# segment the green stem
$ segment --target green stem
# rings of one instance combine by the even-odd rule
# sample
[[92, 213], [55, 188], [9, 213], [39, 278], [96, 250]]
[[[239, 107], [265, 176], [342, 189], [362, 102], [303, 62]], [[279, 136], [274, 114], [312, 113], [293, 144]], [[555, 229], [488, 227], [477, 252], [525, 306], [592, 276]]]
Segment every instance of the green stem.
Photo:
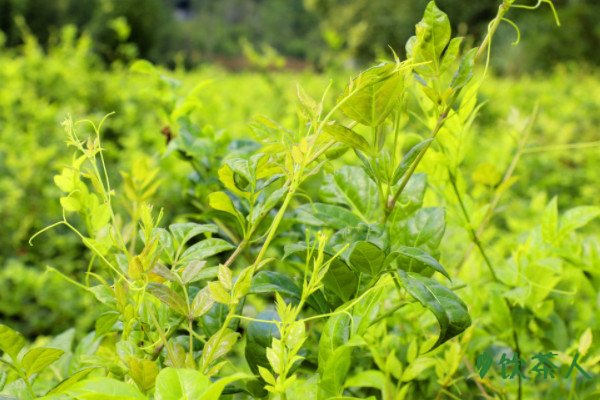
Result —
[[[479, 251], [486, 265], [490, 271], [495, 281], [499, 283], [503, 283], [498, 279], [491, 262], [475, 230], [473, 229], [469, 215], [463, 202], [457, 187], [454, 175], [449, 171], [448, 171], [453, 190], [457, 197], [462, 211], [468, 226], [468, 231], [470, 232], [472, 239]], [[516, 352], [520, 356], [520, 347], [518, 333], [514, 321], [513, 312], [514, 308], [506, 298], [504, 300], [511, 313], [512, 329], [512, 334]], [[517, 399], [522, 400], [522, 377], [518, 373], [518, 388]]]

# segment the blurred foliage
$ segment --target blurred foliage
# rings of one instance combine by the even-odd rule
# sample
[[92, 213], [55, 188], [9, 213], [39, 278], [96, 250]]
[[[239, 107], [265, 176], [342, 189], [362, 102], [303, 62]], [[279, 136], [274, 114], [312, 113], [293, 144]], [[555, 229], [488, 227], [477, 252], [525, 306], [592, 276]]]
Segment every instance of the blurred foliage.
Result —
[[[252, 66], [242, 59], [244, 42], [256, 47], [272, 48], [288, 59], [290, 66], [304, 66], [308, 63], [320, 68], [362, 65], [389, 53], [389, 46], [400, 55], [404, 55], [404, 44], [413, 30], [427, 0], [354, 0], [292, 0], [288, 1], [268, 0], [145, 0], [141, 1], [127, 0], [0, 0], [0, 30], [4, 32], [6, 44], [13, 47], [23, 41], [23, 30], [30, 30], [43, 44], [48, 44], [64, 25], [71, 24], [91, 36], [94, 51], [106, 61], [131, 60], [136, 56], [172, 66], [178, 63], [193, 66], [203, 62], [217, 60], [234, 69]], [[600, 29], [596, 23], [600, 18], [600, 3], [593, 0], [557, 0], [556, 5], [564, 28], [558, 28], [554, 23], [552, 13], [547, 9], [544, 17], [533, 17], [531, 13], [518, 13], [514, 18], [527, 40], [517, 51], [507, 51], [517, 37], [513, 28], [506, 23], [500, 28], [496, 41], [499, 51], [508, 55], [494, 59], [495, 66], [506, 73], [516, 73], [549, 68], [556, 62], [574, 61], [599, 65], [600, 59], [596, 48], [600, 40]], [[455, 32], [472, 40], [480, 39], [487, 29], [486, 23], [495, 13], [500, 1], [490, 0], [467, 2], [456, 0], [439, 0], [439, 6], [448, 11]], [[534, 1], [518, 2], [534, 6]]]

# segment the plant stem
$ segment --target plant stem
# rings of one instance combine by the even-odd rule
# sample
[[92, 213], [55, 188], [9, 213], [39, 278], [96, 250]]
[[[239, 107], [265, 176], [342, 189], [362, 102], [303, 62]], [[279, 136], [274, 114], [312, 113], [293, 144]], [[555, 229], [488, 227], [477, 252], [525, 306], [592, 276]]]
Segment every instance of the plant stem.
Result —
[[455, 194], [457, 198], [464, 217], [468, 226], [467, 229], [469, 233], [474, 244], [476, 245], [484, 259], [485, 263], [493, 277], [495, 281], [500, 282], [496, 274], [486, 253], [483, 248], [476, 231], [473, 229], [471, 220], [456, 184], [456, 179], [450, 170], [448, 170], [449, 178], [452, 187]]
[[[473, 241], [478, 249], [493, 277], [495, 281], [502, 284], [495, 273], [493, 266], [479, 238], [477, 233], [473, 228], [467, 211], [456, 185], [456, 181], [454, 175], [448, 170], [450, 179], [454, 192], [458, 198], [461, 209], [468, 225], [468, 229], [471, 235]], [[520, 356], [520, 348], [518, 334], [514, 321], [513, 312], [514, 308], [506, 298], [504, 298], [505, 303], [509, 309], [511, 314], [512, 328], [512, 334], [516, 352]], [[522, 400], [522, 379], [521, 374], [517, 374], [518, 382], [518, 400]]]

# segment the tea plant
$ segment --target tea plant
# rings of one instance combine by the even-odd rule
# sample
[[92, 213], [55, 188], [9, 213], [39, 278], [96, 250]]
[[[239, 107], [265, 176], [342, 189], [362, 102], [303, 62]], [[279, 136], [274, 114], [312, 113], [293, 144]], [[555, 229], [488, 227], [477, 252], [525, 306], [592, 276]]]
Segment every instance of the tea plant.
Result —
[[[481, 81], [474, 79], [475, 64], [488, 56], [494, 34], [510, 8], [528, 8], [508, 0], [502, 2], [481, 46], [460, 53], [461, 38], [452, 38], [448, 17], [431, 1], [407, 46], [408, 60], [388, 60], [355, 76], [331, 104], [330, 88], [317, 101], [298, 86], [298, 131], [291, 131], [270, 119], [258, 118], [252, 126], [261, 145], [250, 145], [235, 154], [211, 158], [198, 137], [203, 130], [185, 118], [186, 103], [167, 114], [172, 148], [194, 165], [199, 222], [179, 221], [162, 228], [163, 213], [147, 203], [160, 188], [159, 171], [140, 162], [123, 175], [123, 194], [111, 186], [100, 135], [103, 123], [64, 121], [68, 145], [76, 150], [70, 165], [54, 178], [61, 192], [62, 219], [34, 236], [61, 225], [72, 231], [92, 253], [84, 282], [70, 281], [102, 303], [105, 311], [96, 321], [94, 330], [75, 351], [38, 346], [19, 356], [25, 344], [20, 335], [3, 325], [0, 332], [0, 348], [10, 357], [9, 392], [23, 398], [100, 398], [213, 399], [222, 394], [285, 399], [310, 398], [439, 398], [483, 385], [476, 377], [463, 382], [456, 378], [472, 330], [449, 345], [441, 346], [467, 330], [472, 323], [466, 303], [454, 292], [466, 286], [452, 279], [438, 258], [446, 226], [446, 208], [426, 206], [428, 175], [416, 170], [433, 148], [444, 161], [433, 168], [448, 173], [447, 184], [457, 198], [472, 241], [485, 260], [498, 291], [493, 291], [517, 347], [524, 299], [519, 292], [501, 297], [498, 290], [524, 288], [527, 282], [502, 280], [486, 255], [460, 189], [461, 138], [453, 134], [468, 129], [477, 111], [476, 93]], [[559, 226], [555, 211], [549, 208], [544, 236], [562, 239], [597, 215], [597, 209], [572, 210]], [[35, 386], [35, 377], [60, 362], [59, 382]], [[420, 380], [418, 375], [434, 367], [438, 384]], [[544, 301], [548, 294], [531, 291], [535, 301]], [[154, 74], [152, 67], [139, 63], [136, 68]], [[79, 136], [86, 127], [93, 129], [88, 139]], [[546, 252], [522, 257], [545, 259]], [[29, 353], [42, 355], [33, 365]], [[437, 333], [431, 334], [433, 321], [437, 322]]]

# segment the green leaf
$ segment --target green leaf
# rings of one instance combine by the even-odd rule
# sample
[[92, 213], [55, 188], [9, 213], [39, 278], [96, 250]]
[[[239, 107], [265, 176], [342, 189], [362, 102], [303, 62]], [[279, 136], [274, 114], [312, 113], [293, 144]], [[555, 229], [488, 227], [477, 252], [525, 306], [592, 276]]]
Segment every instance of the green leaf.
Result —
[[96, 319], [95, 326], [95, 333], [96, 337], [99, 337], [110, 331], [119, 318], [120, 314], [115, 311], [109, 311], [102, 314]]
[[366, 387], [375, 388], [381, 391], [385, 391], [386, 382], [386, 378], [383, 372], [376, 370], [365, 370], [358, 373], [346, 380], [345, 387]]
[[594, 219], [600, 216], [600, 207], [594, 206], [581, 206], [570, 209], [564, 213], [560, 220], [559, 231], [559, 236], [563, 237], [567, 234], [575, 230], [584, 226]]
[[348, 263], [355, 271], [364, 273], [373, 276], [377, 275], [383, 266], [383, 262], [385, 258], [384, 252], [378, 247], [370, 242], [362, 241], [352, 244], [349, 250]]
[[150, 62], [149, 61], [140, 59], [141, 60], [137, 60], [131, 64], [130, 69], [131, 72], [135, 72], [148, 75], [157, 76], [159, 75], [159, 73], [155, 66]]
[[44, 369], [59, 359], [64, 354], [63, 350], [54, 348], [38, 347], [30, 350], [22, 357], [21, 365], [25, 371], [28, 377]]
[[296, 219], [301, 223], [316, 226], [326, 226], [336, 230], [346, 228], [344, 227], [357, 225], [361, 222], [361, 219], [348, 210], [339, 206], [320, 203], [313, 203], [311, 204], [303, 204], [295, 210], [297, 214]]
[[211, 298], [209, 290], [205, 287], [197, 293], [193, 301], [192, 301], [190, 313], [189, 318], [194, 319], [198, 318], [205, 314], [210, 310], [214, 303], [213, 299]]
[[468, 84], [471, 79], [473, 75], [473, 71], [475, 62], [475, 57], [477, 53], [478, 48], [473, 48], [466, 53], [462, 58], [461, 62], [457, 71], [454, 76], [450, 85], [455, 91], [462, 88]]
[[126, 383], [113, 378], [103, 377], [96, 377], [77, 382], [61, 393], [70, 395], [78, 399], [85, 400], [147, 400], [147, 398], [134, 387]]
[[198, 371], [190, 369], [179, 369], [168, 367], [160, 371], [156, 380], [156, 387], [155, 396], [156, 400], [167, 400], [200, 399], [209, 387], [211, 383], [209, 378]]
[[420, 272], [420, 269], [426, 267], [430, 267], [451, 280], [450, 276], [441, 264], [424, 250], [419, 248], [402, 246], [392, 253], [386, 258], [386, 265], [393, 261], [397, 262], [400, 268], [409, 272], [413, 271]]
[[255, 206], [249, 220], [251, 224], [255, 224], [275, 207], [287, 193], [290, 189], [286, 186], [285, 186], [278, 189], [267, 195], [265, 199]]
[[332, 292], [344, 302], [349, 301], [355, 293], [358, 285], [358, 280], [356, 274], [350, 269], [346, 263], [336, 259], [331, 264], [322, 281], [326, 290]]
[[76, 372], [69, 377], [63, 380], [47, 393], [47, 396], [50, 396], [62, 394], [68, 392], [75, 384], [83, 379], [89, 375], [93, 371], [100, 367], [90, 367]]
[[[420, 247], [430, 252], [438, 248], [445, 231], [445, 211], [442, 207], [420, 208], [415, 214], [408, 219], [402, 221], [393, 228], [390, 236], [395, 239], [395, 245], [414, 247]], [[398, 246], [393, 246], [394, 249]]]
[[[427, 187], [427, 175], [423, 173], [415, 173], [409, 180], [405, 188], [402, 192], [389, 219], [389, 223], [391, 227], [391, 232], [396, 232], [395, 230], [399, 225], [400, 221], [407, 218], [417, 211], [422, 207], [424, 197]], [[393, 233], [392, 236], [394, 236], [398, 233]]]
[[178, 247], [182, 246], [186, 243], [191, 239], [196, 236], [203, 233], [217, 233], [218, 229], [216, 225], [212, 224], [199, 224], [189, 222], [191, 223], [179, 223], [170, 225], [169, 228], [173, 236], [177, 248]]
[[439, 337], [431, 349], [433, 349], [461, 333], [469, 327], [471, 323], [471, 319], [466, 306], [461, 299], [457, 296], [449, 289], [443, 286], [433, 279], [427, 278], [417, 274], [404, 272], [403, 270], [399, 270], [398, 275], [402, 284], [409, 294], [432, 312], [438, 321], [440, 328], [440, 332]]
[[227, 385], [236, 381], [239, 380], [252, 378], [252, 376], [246, 374], [240, 373], [235, 374], [225, 377], [221, 378], [215, 382], [211, 384], [207, 390], [203, 393], [199, 400], [212, 400], [219, 399], [223, 391]]
[[409, 169], [423, 149], [427, 147], [433, 140], [433, 137], [428, 139], [424, 140], [412, 147], [403, 157], [400, 163], [397, 167], [392, 178], [391, 184], [394, 185], [400, 180]]
[[558, 215], [557, 200], [555, 196], [546, 207], [542, 217], [541, 226], [542, 239], [548, 243], [553, 243], [556, 241], [558, 233]]
[[187, 309], [187, 305], [184, 298], [180, 295], [165, 285], [152, 282], [148, 284], [147, 289], [148, 293], [149, 293], [158, 299], [164, 304], [168, 306], [170, 309], [183, 316], [187, 316], [188, 311]]
[[75, 197], [69, 196], [65, 197], [61, 197], [60, 199], [60, 203], [62, 207], [65, 211], [72, 212], [78, 212], [81, 208], [81, 204], [79, 200]]
[[154, 388], [156, 378], [159, 372], [159, 369], [155, 361], [131, 356], [126, 360], [129, 368], [129, 375], [134, 381], [142, 392], [147, 392], [153, 388]]
[[336, 314], [329, 318], [324, 327], [319, 341], [318, 364], [318, 372], [319, 376], [318, 385], [318, 399], [329, 399], [336, 396], [341, 396], [343, 392], [344, 382], [351, 365], [351, 356], [353, 347], [360, 345], [360, 341], [351, 340], [351, 318], [346, 314]]
[[202, 261], [194, 261], [189, 263], [184, 269], [181, 275], [182, 281], [187, 284], [200, 280], [206, 264], [206, 261], [200, 260]]
[[210, 297], [216, 302], [228, 305], [231, 301], [231, 297], [229, 293], [223, 286], [220, 282], [217, 281], [213, 282], [209, 282], [208, 286], [209, 290]]
[[422, 74], [427, 71], [426, 75], [438, 76], [440, 73], [440, 58], [450, 39], [451, 33], [451, 29], [449, 20], [446, 14], [437, 7], [433, 0], [427, 6], [422, 19], [416, 26], [416, 36], [407, 43], [407, 54], [417, 63], [429, 63], [416, 69]]
[[[245, 357], [251, 370], [255, 374], [259, 374], [259, 367], [270, 369], [270, 365], [266, 355], [266, 349], [271, 346], [273, 338], [280, 339], [280, 333], [276, 324], [257, 321], [252, 321], [247, 325], [246, 336]], [[275, 311], [263, 311], [257, 315], [257, 319], [266, 320], [279, 321], [279, 317]]]
[[229, 329], [225, 329], [224, 334], [219, 331], [209, 338], [204, 347], [202, 353], [202, 366], [207, 369], [213, 362], [230, 351], [237, 341], [240, 334]]
[[462, 37], [456, 37], [451, 39], [445, 52], [442, 59], [441, 67], [441, 71], [443, 72], [449, 69], [453, 64], [457, 58], [459, 53], [460, 47], [462, 43], [463, 39]]
[[422, 373], [436, 364], [436, 359], [432, 358], [423, 357], [419, 357], [406, 367], [406, 368], [402, 373], [401, 382], [408, 382], [417, 379], [424, 374]]
[[379, 198], [377, 186], [361, 167], [345, 166], [337, 170], [333, 175], [329, 174], [325, 176], [325, 184], [321, 187], [320, 196], [325, 202], [349, 207], [362, 221], [366, 222], [374, 217], [378, 208], [379, 202]]
[[19, 353], [26, 343], [25, 339], [20, 333], [15, 331], [6, 325], [0, 324], [0, 349], [11, 357], [15, 362]]
[[232, 201], [229, 197], [225, 192], [220, 191], [218, 192], [209, 193], [208, 198], [209, 204], [213, 209], [227, 213], [239, 219], [240, 214], [235, 207]]
[[183, 254], [180, 260], [184, 265], [193, 261], [203, 260], [215, 255], [235, 248], [235, 246], [224, 240], [216, 238], [210, 238], [197, 243], [188, 248]]
[[366, 153], [370, 153], [370, 147], [368, 142], [362, 136], [350, 129], [340, 124], [335, 123], [333, 124], [328, 124], [323, 127], [323, 131], [330, 136], [335, 140], [339, 142], [347, 145], [354, 149], [362, 151]]
[[382, 124], [400, 100], [404, 90], [404, 75], [399, 65], [394, 63], [382, 63], [363, 72], [351, 81], [338, 100], [342, 112], [355, 121], [368, 126], [376, 126]]
[[301, 290], [287, 274], [273, 271], [261, 271], [253, 276], [249, 294], [270, 293], [274, 293], [276, 292], [299, 300], [301, 296]]

